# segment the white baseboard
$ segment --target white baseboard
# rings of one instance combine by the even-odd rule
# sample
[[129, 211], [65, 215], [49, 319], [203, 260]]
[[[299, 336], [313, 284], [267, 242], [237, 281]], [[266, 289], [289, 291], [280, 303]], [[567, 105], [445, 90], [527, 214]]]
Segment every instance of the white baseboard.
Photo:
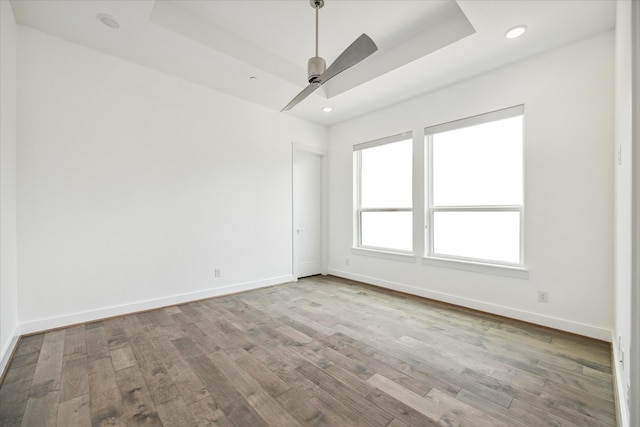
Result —
[[611, 330], [586, 324], [539, 314], [522, 310], [453, 295], [380, 279], [335, 269], [330, 269], [329, 274], [373, 285], [406, 293], [473, 309], [548, 327], [606, 341], [611, 343]]
[[613, 367], [614, 393], [616, 408], [617, 423], [618, 427], [630, 427], [629, 414], [629, 409], [626, 400], [626, 389], [622, 371], [620, 364], [620, 354], [617, 340], [616, 339], [614, 330], [612, 333], [611, 338], [613, 353]]
[[11, 334], [11, 339], [7, 343], [1, 350], [0, 357], [0, 379], [4, 374], [5, 370], [8, 366], [11, 357], [18, 342], [20, 335], [20, 329], [17, 324]]
[[241, 283], [189, 293], [175, 295], [167, 297], [110, 307], [94, 310], [69, 314], [61, 316], [39, 319], [23, 323], [19, 326], [22, 334], [29, 334], [98, 320], [143, 311], [199, 300], [262, 288], [293, 281], [294, 277], [290, 274], [257, 281]]

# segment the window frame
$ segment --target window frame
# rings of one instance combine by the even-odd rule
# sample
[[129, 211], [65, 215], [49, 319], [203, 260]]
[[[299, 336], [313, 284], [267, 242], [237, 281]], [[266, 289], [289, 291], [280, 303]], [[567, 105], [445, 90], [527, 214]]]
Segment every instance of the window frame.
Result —
[[[526, 272], [525, 261], [525, 232], [524, 228], [525, 220], [525, 193], [524, 146], [525, 142], [524, 135], [524, 105], [519, 105], [507, 108], [424, 128], [425, 160], [424, 158], [425, 170], [426, 205], [425, 210], [425, 236], [424, 261], [435, 261], [438, 266], [440, 261], [456, 263], [454, 264], [465, 269], [465, 264], [475, 270], [474, 266], [481, 266], [494, 267], [515, 271], [521, 270]], [[433, 135], [444, 132], [496, 121], [519, 116], [523, 116], [522, 141], [522, 203], [518, 205], [480, 205], [458, 206], [434, 206], [434, 185], [433, 172], [434, 168], [433, 143]], [[518, 263], [497, 260], [436, 253], [434, 249], [434, 214], [438, 212], [519, 212], [520, 223], [519, 238], [519, 259]]]
[[[355, 184], [354, 190], [356, 193], [354, 211], [355, 218], [354, 220], [355, 228], [353, 249], [357, 251], [368, 251], [384, 254], [406, 256], [413, 256], [415, 248], [414, 235], [414, 230], [415, 202], [412, 197], [411, 207], [362, 208], [362, 152], [367, 149], [404, 141], [410, 141], [412, 146], [412, 152], [411, 167], [413, 168], [414, 161], [413, 154], [413, 132], [408, 131], [402, 133], [354, 145], [353, 148]], [[405, 250], [394, 248], [362, 245], [362, 214], [368, 212], [409, 212], [413, 215], [411, 220], [412, 228], [411, 236], [412, 240], [412, 246], [411, 250]], [[413, 190], [414, 184], [413, 174], [411, 184]]]

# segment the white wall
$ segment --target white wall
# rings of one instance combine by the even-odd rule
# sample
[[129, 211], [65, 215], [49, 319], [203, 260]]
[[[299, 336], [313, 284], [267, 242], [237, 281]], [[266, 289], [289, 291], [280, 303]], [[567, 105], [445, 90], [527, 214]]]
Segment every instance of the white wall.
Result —
[[[24, 332], [151, 307], [286, 281], [292, 278], [291, 193], [292, 142], [326, 148], [327, 130], [147, 68], [79, 46], [24, 27], [19, 27], [18, 168], [18, 268], [20, 280], [19, 313]], [[221, 269], [222, 277], [214, 279], [214, 268]]]
[[[632, 230], [632, 116], [632, 68], [631, 55], [632, 49], [631, 2], [627, 0], [617, 1], [615, 75], [615, 140], [613, 150], [616, 155], [620, 152], [620, 162], [615, 161], [615, 271], [615, 313], [614, 346], [616, 383], [621, 405], [620, 409], [623, 425], [628, 425], [629, 409], [627, 405], [627, 387], [630, 381], [631, 311], [631, 278], [632, 256], [631, 240]], [[626, 362], [621, 362], [624, 352]]]
[[17, 40], [16, 23], [10, 3], [6, 1], [0, 1], [0, 187], [0, 372], [2, 372], [19, 334], [17, 308], [17, 258], [16, 191], [16, 72], [17, 57], [16, 52]]
[[[613, 322], [613, 193], [613, 129], [614, 35], [607, 33], [552, 51], [335, 126], [330, 131], [330, 273], [408, 292], [542, 324], [610, 341]], [[409, 263], [375, 258], [352, 253], [352, 145], [410, 130], [420, 136], [424, 127], [520, 104], [525, 104], [525, 251], [530, 278], [520, 279], [424, 265], [420, 261]], [[549, 304], [537, 303], [537, 290], [549, 291]]]

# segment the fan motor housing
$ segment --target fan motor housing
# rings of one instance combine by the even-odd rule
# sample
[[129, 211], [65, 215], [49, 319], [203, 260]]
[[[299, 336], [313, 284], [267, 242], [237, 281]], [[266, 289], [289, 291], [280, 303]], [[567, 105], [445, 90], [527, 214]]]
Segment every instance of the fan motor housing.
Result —
[[326, 63], [324, 59], [320, 57], [313, 57], [308, 60], [308, 82], [311, 84], [320, 84], [319, 77], [325, 72], [326, 68]]

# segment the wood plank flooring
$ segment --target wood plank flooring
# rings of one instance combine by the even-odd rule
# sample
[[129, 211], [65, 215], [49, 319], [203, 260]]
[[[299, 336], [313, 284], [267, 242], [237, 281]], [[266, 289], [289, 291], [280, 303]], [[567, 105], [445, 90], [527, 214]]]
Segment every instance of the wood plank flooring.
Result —
[[609, 347], [606, 343], [332, 277], [315, 277], [289, 284], [114, 318], [21, 338], [0, 389], [0, 426], [240, 426], [389, 426], [616, 426]]

